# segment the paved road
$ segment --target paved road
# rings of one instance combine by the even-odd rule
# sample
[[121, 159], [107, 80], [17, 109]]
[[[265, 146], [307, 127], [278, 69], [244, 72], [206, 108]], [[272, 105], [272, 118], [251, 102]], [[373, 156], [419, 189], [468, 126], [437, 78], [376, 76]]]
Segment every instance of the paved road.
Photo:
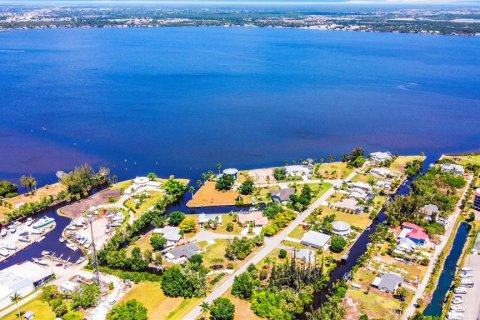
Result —
[[466, 310], [464, 314], [464, 319], [469, 320], [479, 320], [480, 308], [479, 300], [480, 294], [480, 256], [475, 255], [471, 255], [467, 257], [465, 267], [472, 267], [471, 275], [472, 273], [472, 279], [475, 284], [473, 288], [467, 289], [467, 294], [463, 295], [464, 301], [463, 305]]
[[[403, 319], [407, 319], [414, 314], [416, 309], [415, 305], [418, 299], [423, 297], [426, 286], [430, 278], [436, 261], [437, 261], [438, 257], [443, 250], [449, 239], [452, 235], [452, 232], [456, 222], [457, 218], [461, 211], [460, 206], [462, 200], [465, 196], [473, 177], [469, 176], [465, 190], [456, 207], [452, 216], [449, 224], [446, 229], [445, 235], [442, 240], [440, 244], [435, 247], [435, 251], [430, 261], [426, 274], [417, 288], [415, 295], [406, 311], [403, 315]], [[470, 318], [465, 317], [466, 320]]]
[[[318, 199], [307, 209], [297, 216], [297, 217], [291, 224], [278, 234], [275, 236], [270, 238], [266, 238], [265, 242], [265, 246], [246, 263], [229, 277], [228, 279], [221, 284], [205, 298], [202, 302], [206, 302], [210, 304], [215, 299], [222, 296], [233, 284], [234, 278], [247, 270], [247, 268], [250, 263], [257, 264], [269, 254], [272, 250], [281, 246], [281, 242], [286, 239], [288, 234], [294, 230], [299, 225], [318, 207], [336, 191], [332, 187]], [[196, 320], [202, 313], [200, 306], [198, 305], [187, 314], [187, 315], [182, 318], [185, 320]], [[330, 181], [335, 186], [341, 186], [343, 180]], [[356, 173], [355, 171], [344, 180], [349, 181]]]

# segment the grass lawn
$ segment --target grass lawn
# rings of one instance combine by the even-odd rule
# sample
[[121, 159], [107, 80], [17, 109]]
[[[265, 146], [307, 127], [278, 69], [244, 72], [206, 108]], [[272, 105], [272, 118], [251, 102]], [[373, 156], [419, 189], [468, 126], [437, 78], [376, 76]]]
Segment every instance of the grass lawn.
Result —
[[343, 162], [333, 162], [331, 163], [324, 163], [319, 165], [317, 172], [316, 170], [317, 175], [327, 179], [343, 179], [347, 177], [352, 171], [353, 173], [354, 168], [347, 168], [347, 163]]
[[147, 192], [149, 196], [149, 197], [144, 200], [140, 205], [138, 209], [136, 209], [134, 199], [130, 199], [125, 202], [126, 207], [133, 209], [135, 213], [135, 217], [137, 217], [144, 212], [156, 204], [159, 200], [165, 196], [162, 192], [154, 191], [149, 191]]
[[110, 188], [113, 189], [118, 189], [123, 191], [125, 190], [133, 184], [133, 180], [125, 180], [112, 185]]
[[480, 154], [473, 154], [471, 155], [464, 155], [446, 156], [442, 157], [445, 159], [449, 159], [459, 164], [464, 165], [468, 164], [469, 163], [473, 164], [480, 165]]
[[[32, 300], [19, 308], [20, 310], [25, 312], [30, 311], [35, 314], [35, 320], [50, 320], [55, 319], [55, 315], [48, 304], [48, 303], [42, 301], [40, 297], [37, 297]], [[17, 311], [16, 310], [8, 315], [1, 319], [5, 320], [14, 320], [18, 319], [16, 315]]]
[[[223, 214], [222, 217], [222, 224], [219, 224], [216, 230], [206, 228], [204, 229], [211, 232], [225, 234], [239, 235], [243, 228], [239, 226], [237, 222], [233, 222], [233, 217], [228, 214]], [[233, 231], [230, 232], [226, 230], [226, 227], [228, 223], [233, 223]]]
[[151, 232], [148, 233], [140, 237], [140, 239], [136, 241], [134, 245], [129, 246], [128, 250], [126, 251], [130, 252], [134, 247], [138, 247], [143, 251], [147, 249], [154, 251], [151, 245], [150, 244], [150, 239], [153, 233]]
[[303, 235], [309, 230], [305, 230], [302, 225], [298, 225], [293, 231], [288, 234], [288, 238], [289, 237], [301, 240], [300, 239], [304, 236]]
[[148, 311], [148, 315], [150, 319], [166, 320], [175, 319], [179, 319], [199, 303], [202, 299], [198, 298], [192, 299], [174, 298], [166, 297], [161, 289], [160, 284], [155, 282], [141, 282], [135, 285], [121, 300], [121, 302], [136, 299], [144, 304]]
[[[208, 181], [194, 194], [193, 198], [187, 204], [188, 207], [195, 207], [216, 206], [231, 205], [235, 205], [237, 197], [240, 195], [237, 191], [231, 190], [223, 192], [215, 189], [215, 181]], [[250, 196], [242, 196], [244, 204], [250, 203]]]
[[353, 214], [341, 212], [331, 208], [323, 206], [322, 209], [322, 213], [320, 216], [321, 218], [331, 214], [335, 214], [335, 219], [338, 220], [346, 222], [353, 226], [363, 229], [364, 229], [369, 225], [371, 224], [371, 221], [369, 217], [369, 214], [365, 213], [357, 214]]
[[281, 242], [285, 246], [294, 248], [299, 249], [305, 249], [311, 248], [307, 246], [299, 243], [287, 240]]
[[414, 155], [412, 156], [398, 156], [393, 162], [390, 166], [389, 169], [395, 172], [400, 174], [404, 174], [405, 172], [405, 167], [407, 163], [412, 161], [415, 160], [424, 160], [426, 156]]
[[364, 173], [359, 173], [354, 176], [351, 181], [354, 182], [362, 182], [369, 183], [370, 179], [373, 178], [375, 182], [376, 181], [379, 179], [377, 178], [372, 175]]

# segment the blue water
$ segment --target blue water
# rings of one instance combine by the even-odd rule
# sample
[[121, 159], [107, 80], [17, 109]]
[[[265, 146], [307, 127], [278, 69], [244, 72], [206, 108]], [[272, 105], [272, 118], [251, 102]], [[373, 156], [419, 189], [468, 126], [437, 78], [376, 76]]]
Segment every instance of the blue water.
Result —
[[19, 175], [32, 172], [43, 184], [55, 181], [55, 171], [86, 162], [108, 165], [122, 179], [152, 171], [164, 176], [172, 174], [197, 178], [200, 172], [214, 168], [217, 163], [242, 168], [281, 164], [286, 160], [341, 154], [358, 145], [370, 151], [381, 150], [403, 153], [427, 152], [430, 156], [446, 152], [479, 150], [480, 122], [480, 39], [472, 37], [449, 37], [399, 34], [333, 32], [306, 30], [239, 28], [162, 28], [158, 29], [127, 29], [24, 30], [0, 33], [0, 178], [17, 179]]
[[443, 306], [447, 293], [451, 286], [456, 272], [458, 260], [461, 255], [470, 230], [470, 225], [466, 223], [461, 223], [455, 236], [451, 250], [445, 261], [438, 283], [430, 303], [424, 311], [423, 315], [436, 316], [440, 316], [442, 313]]

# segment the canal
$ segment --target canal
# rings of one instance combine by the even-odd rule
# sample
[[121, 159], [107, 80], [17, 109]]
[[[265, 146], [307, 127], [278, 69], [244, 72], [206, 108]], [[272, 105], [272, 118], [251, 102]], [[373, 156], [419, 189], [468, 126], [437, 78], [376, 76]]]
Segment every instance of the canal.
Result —
[[452, 284], [457, 267], [458, 261], [462, 253], [465, 244], [467, 240], [470, 229], [470, 225], [464, 222], [460, 224], [460, 225], [454, 239], [450, 253], [446, 259], [443, 268], [439, 281], [430, 303], [424, 311], [424, 315], [431, 316], [441, 316], [444, 303], [448, 292]]

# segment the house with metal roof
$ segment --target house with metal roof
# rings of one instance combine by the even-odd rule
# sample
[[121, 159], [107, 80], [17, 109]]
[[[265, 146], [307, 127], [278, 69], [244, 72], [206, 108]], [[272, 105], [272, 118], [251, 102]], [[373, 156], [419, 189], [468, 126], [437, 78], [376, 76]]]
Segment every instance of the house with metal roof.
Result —
[[310, 230], [304, 234], [301, 240], [301, 244], [316, 248], [320, 248], [327, 249], [331, 238], [331, 236], [329, 235], [318, 232], [316, 231]]
[[397, 290], [397, 289], [403, 282], [404, 281], [402, 277], [396, 274], [392, 273], [387, 273], [385, 274], [384, 274], [380, 277], [376, 277], [372, 283], [372, 286], [376, 287], [381, 290], [386, 292], [393, 293]]
[[333, 234], [341, 236], [346, 237], [351, 233], [351, 227], [349, 223], [342, 221], [336, 220], [331, 223], [332, 225], [332, 232]]
[[441, 171], [444, 172], [445, 172], [458, 175], [463, 175], [465, 172], [464, 167], [460, 165], [451, 163], [442, 163], [441, 166]]
[[424, 229], [420, 227], [415, 224], [409, 222], [406, 222], [402, 223], [402, 231], [400, 232], [399, 239], [407, 238], [413, 241], [417, 246], [421, 246], [427, 243], [429, 239], [429, 238]]
[[393, 158], [391, 153], [387, 151], [388, 152], [376, 152], [370, 153], [369, 158], [369, 160], [375, 164], [382, 164], [386, 162], [387, 161], [391, 161]]

